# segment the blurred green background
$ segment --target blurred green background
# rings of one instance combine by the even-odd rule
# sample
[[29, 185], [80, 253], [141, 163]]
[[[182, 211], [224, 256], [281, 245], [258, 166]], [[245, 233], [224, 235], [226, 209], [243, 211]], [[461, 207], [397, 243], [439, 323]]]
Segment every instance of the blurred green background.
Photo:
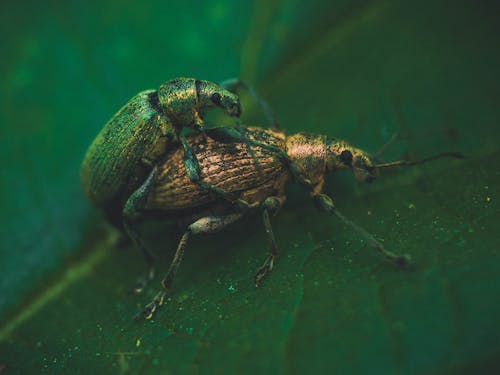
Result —
[[[181, 1], [159, 2], [1, 2], [2, 57], [0, 61], [1, 216], [0, 257], [0, 373], [176, 373], [183, 372], [256, 373], [471, 373], [500, 368], [500, 317], [499, 160], [500, 87], [499, 7], [495, 1], [432, 1], [417, 2], [365, 1]], [[385, 155], [387, 160], [403, 157], [422, 157], [449, 149], [466, 153], [465, 161], [443, 160], [421, 167], [385, 173], [372, 185], [358, 185], [348, 172], [329, 178], [326, 189], [342, 212], [376, 235], [393, 251], [411, 253], [417, 264], [410, 270], [398, 270], [372, 253], [350, 229], [312, 207], [304, 191], [291, 186], [287, 206], [272, 220], [281, 255], [271, 276], [256, 290], [251, 279], [265, 256], [267, 242], [259, 217], [250, 217], [218, 234], [195, 239], [189, 246], [171, 298], [150, 323], [133, 323], [131, 318], [156, 290], [139, 297], [127, 295], [127, 290], [144, 267], [141, 254], [134, 247], [116, 248], [112, 231], [84, 198], [79, 185], [79, 165], [88, 144], [114, 112], [136, 93], [180, 75], [218, 81], [239, 76], [249, 82], [272, 105], [288, 134], [303, 130], [343, 138], [373, 153], [398, 130], [403, 138]], [[163, 268], [167, 266], [179, 234], [165, 233], [161, 223], [148, 228], [148, 241], [163, 257]], [[265, 123], [262, 115], [246, 100], [243, 118], [247, 123]]]

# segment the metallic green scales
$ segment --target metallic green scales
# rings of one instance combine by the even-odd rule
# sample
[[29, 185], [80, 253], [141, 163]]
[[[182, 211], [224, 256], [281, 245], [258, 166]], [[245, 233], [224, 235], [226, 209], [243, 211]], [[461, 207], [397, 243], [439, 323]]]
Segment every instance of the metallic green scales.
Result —
[[[111, 118], [98, 135], [89, 148], [82, 164], [81, 173], [81, 180], [84, 193], [94, 206], [104, 211], [108, 219], [117, 227], [122, 227], [122, 212], [125, 204], [132, 194], [142, 185], [153, 168], [166, 153], [181, 144], [185, 146], [184, 136], [180, 133], [184, 127], [199, 131], [204, 131], [202, 112], [209, 108], [218, 107], [231, 117], [239, 117], [241, 110], [238, 96], [212, 82], [190, 78], [177, 78], [161, 85], [158, 90], [145, 90], [136, 95]], [[193, 159], [191, 150], [184, 147], [184, 164], [192, 180], [199, 181], [197, 161]]]
[[81, 174], [82, 186], [85, 194], [94, 206], [107, 210], [113, 207], [122, 206], [131, 193], [140, 185], [150, 171], [153, 162], [165, 153], [168, 138], [176, 137], [176, 131], [164, 116], [160, 116], [152, 103], [156, 90], [147, 90], [136, 95], [111, 118], [92, 143], [87, 152], [82, 165]]

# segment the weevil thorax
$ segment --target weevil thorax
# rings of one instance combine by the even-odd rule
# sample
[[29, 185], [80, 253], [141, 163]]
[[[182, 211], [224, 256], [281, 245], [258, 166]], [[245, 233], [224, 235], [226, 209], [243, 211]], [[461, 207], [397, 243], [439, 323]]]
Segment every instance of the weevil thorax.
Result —
[[192, 78], [177, 78], [161, 85], [158, 91], [158, 100], [161, 111], [170, 119], [172, 123], [180, 128], [183, 127], [198, 128], [202, 123], [201, 114], [204, 110], [213, 107], [219, 107], [228, 115], [234, 117], [240, 117], [241, 109], [238, 97], [234, 94], [209, 81], [199, 80]]
[[303, 177], [311, 181], [314, 192], [320, 192], [324, 182], [324, 175], [326, 168], [327, 149], [326, 144], [326, 136], [306, 133], [298, 133], [291, 136], [287, 137], [286, 145], [287, 149], [287, 153], [290, 158], [299, 169]]
[[367, 153], [362, 150], [352, 146], [345, 141], [331, 138], [326, 138], [326, 151], [327, 155], [326, 160], [326, 169], [329, 171], [334, 171], [338, 169], [352, 169], [355, 176], [359, 181], [366, 182], [372, 182], [376, 177], [376, 170], [371, 159]]
[[161, 85], [158, 90], [158, 98], [159, 108], [162, 113], [166, 114], [173, 124], [175, 124], [180, 127], [185, 126], [194, 126], [196, 113], [194, 111], [197, 107], [197, 97], [195, 79], [189, 78], [177, 78]]

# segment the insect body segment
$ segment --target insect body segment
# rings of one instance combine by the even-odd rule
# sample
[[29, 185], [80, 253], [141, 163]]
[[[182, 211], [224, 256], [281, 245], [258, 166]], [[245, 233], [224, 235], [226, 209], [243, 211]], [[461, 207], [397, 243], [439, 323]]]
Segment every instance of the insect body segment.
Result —
[[[201, 135], [189, 137], [189, 146], [193, 151], [200, 165], [200, 175], [203, 181], [232, 195], [234, 201], [239, 198], [251, 203], [260, 202], [265, 199], [265, 194], [270, 194], [277, 189], [281, 189], [280, 183], [284, 183], [283, 177], [288, 178], [288, 169], [274, 152], [264, 148], [250, 146], [242, 142], [238, 143], [219, 143], [210, 138], [206, 138]], [[194, 184], [187, 176], [182, 167], [182, 150], [176, 150], [168, 155], [161, 165], [152, 191], [148, 198], [148, 208], [163, 210], [180, 210], [197, 207], [217, 200], [216, 196]], [[257, 141], [262, 143], [264, 134], [266, 143], [284, 149], [285, 145], [284, 134], [271, 131], [249, 131], [245, 129], [250, 142]]]
[[[136, 95], [115, 114], [102, 129], [87, 151], [81, 167], [81, 180], [84, 193], [94, 206], [103, 210], [114, 225], [121, 227], [122, 209], [130, 196], [145, 180], [154, 166], [167, 152], [176, 148], [180, 142], [184, 149], [184, 164], [191, 181], [199, 181], [198, 165], [181, 132], [183, 128], [198, 130], [204, 130], [202, 114], [206, 109], [218, 107], [231, 117], [237, 117], [242, 113], [238, 96], [212, 82], [190, 78], [179, 78], [160, 85], [159, 90], [146, 90]], [[199, 185], [210, 190], [210, 184]]]
[[[310, 182], [306, 187], [314, 201], [320, 209], [337, 217], [364, 238], [367, 244], [389, 260], [398, 265], [408, 264], [410, 257], [389, 252], [375, 237], [340, 213], [329, 196], [323, 193], [324, 174], [339, 169], [351, 169], [361, 181], [370, 182], [375, 178], [378, 167], [368, 154], [344, 141], [332, 139], [325, 136], [302, 133], [288, 136], [281, 132], [252, 127], [243, 127], [244, 135], [251, 142], [221, 143], [200, 135], [192, 135], [186, 140], [200, 164], [200, 175], [204, 181], [230, 194], [234, 200], [240, 199], [248, 202], [248, 207], [232, 204], [192, 182], [182, 169], [182, 150], [175, 150], [169, 153], [148, 180], [149, 184], [141, 189], [130, 203], [131, 209], [126, 214], [136, 222], [129, 225], [132, 232], [137, 221], [145, 218], [150, 214], [159, 212], [172, 220], [185, 223], [187, 228], [179, 243], [174, 260], [162, 282], [164, 288], [142, 313], [148, 319], [163, 300], [172, 283], [191, 235], [217, 232], [252, 211], [261, 210], [265, 229], [269, 240], [269, 251], [266, 260], [256, 273], [255, 284], [259, 286], [263, 279], [273, 268], [278, 252], [269, 216], [276, 213], [286, 200], [285, 185], [299, 173], [303, 179]], [[379, 164], [383, 168], [403, 162]], [[440, 156], [458, 156], [455, 154], [441, 154]], [[140, 246], [144, 246], [143, 242], [136, 241]], [[135, 231], [136, 239], [141, 237]], [[262, 142], [268, 147], [261, 147]], [[298, 169], [293, 173], [292, 167]]]
[[369, 155], [360, 149], [354, 147], [345, 141], [326, 137], [327, 136], [304, 133], [299, 133], [287, 137], [287, 154], [291, 161], [300, 167], [300, 174], [312, 183], [309, 189], [313, 194], [321, 191], [323, 186], [325, 173], [341, 169], [352, 169], [354, 174], [358, 180], [365, 182], [371, 182], [376, 176], [376, 171]]
[[150, 164], [156, 161], [176, 139], [176, 131], [170, 124], [167, 118], [159, 114], [153, 103], [155, 91], [149, 90], [140, 93], [135, 96], [111, 118], [95, 139], [87, 151], [81, 169], [81, 180], [84, 193], [93, 205], [104, 210], [110, 216], [115, 216], [110, 219], [114, 222], [120, 221], [122, 204], [128, 197], [142, 182], [147, 176], [151, 168]]
[[158, 90], [158, 102], [161, 109], [165, 114], [176, 126], [203, 129], [203, 121], [201, 117], [201, 112], [208, 108], [219, 107], [228, 115], [232, 117], [238, 117], [242, 114], [238, 96], [227, 90], [226, 90], [211, 82], [203, 80], [180, 78], [162, 84]]
[[[88, 149], [82, 164], [81, 175], [83, 190], [93, 205], [105, 211], [109, 220], [117, 226], [122, 225], [128, 235], [143, 252], [149, 267], [146, 274], [138, 282], [136, 291], [142, 291], [148, 282], [153, 279], [156, 257], [150, 250], [138, 231], [138, 224], [146, 218], [160, 214], [164, 217], [182, 224], [186, 228], [180, 240], [173, 260], [162, 282], [162, 289], [143, 311], [141, 315], [149, 319], [162, 303], [172, 284], [191, 237], [198, 234], [211, 233], [221, 230], [250, 212], [260, 211], [269, 243], [268, 255], [254, 277], [258, 286], [275, 265], [278, 253], [270, 218], [279, 210], [286, 200], [285, 187], [290, 180], [298, 181], [309, 193], [319, 208], [337, 217], [357, 232], [373, 248], [389, 260], [399, 265], [408, 264], [409, 256], [395, 254], [385, 249], [375, 237], [340, 213], [329, 196], [323, 192], [324, 174], [340, 169], [352, 169], [356, 177], [363, 182], [372, 182], [376, 177], [379, 169], [419, 164], [444, 156], [461, 157], [458, 153], [446, 153], [411, 162], [403, 160], [383, 164], [375, 163], [368, 154], [344, 141], [313, 134], [301, 133], [288, 136], [279, 131], [243, 126], [238, 121], [235, 127], [226, 127], [205, 129], [203, 115], [205, 110], [217, 107], [236, 120], [241, 114], [239, 99], [235, 94], [211, 82], [187, 78], [180, 78], [165, 83], [157, 90], [147, 90], [136, 95], [109, 120]], [[268, 107], [263, 101], [257, 100], [275, 127], [279, 127]], [[237, 81], [228, 81], [228, 87], [248, 87]], [[183, 127], [198, 131], [187, 136], [182, 133]]]

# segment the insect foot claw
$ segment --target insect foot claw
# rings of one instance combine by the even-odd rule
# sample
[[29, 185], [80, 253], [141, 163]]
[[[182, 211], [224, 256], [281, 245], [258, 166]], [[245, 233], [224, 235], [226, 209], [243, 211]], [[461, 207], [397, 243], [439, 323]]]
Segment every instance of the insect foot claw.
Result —
[[404, 254], [399, 256], [395, 259], [395, 262], [398, 266], [403, 267], [413, 264], [411, 256], [408, 254]]
[[255, 276], [255, 286], [258, 287], [260, 286], [264, 277], [273, 269], [274, 261], [275, 256], [271, 255], [270, 255], [259, 269], [256, 275]]
[[157, 308], [158, 307], [156, 303], [152, 302], [153, 303], [148, 304], [143, 311], [142, 314], [145, 320], [150, 320], [152, 317]]
[[260, 268], [255, 276], [255, 286], [258, 287], [260, 286], [263, 278], [264, 278], [266, 271], [262, 268]]
[[138, 321], [142, 319], [146, 320], [150, 320], [153, 316], [157, 309], [163, 305], [165, 296], [165, 292], [161, 290], [155, 297], [152, 302], [151, 302], [145, 306], [143, 310], [135, 315], [134, 318], [135, 321]]

